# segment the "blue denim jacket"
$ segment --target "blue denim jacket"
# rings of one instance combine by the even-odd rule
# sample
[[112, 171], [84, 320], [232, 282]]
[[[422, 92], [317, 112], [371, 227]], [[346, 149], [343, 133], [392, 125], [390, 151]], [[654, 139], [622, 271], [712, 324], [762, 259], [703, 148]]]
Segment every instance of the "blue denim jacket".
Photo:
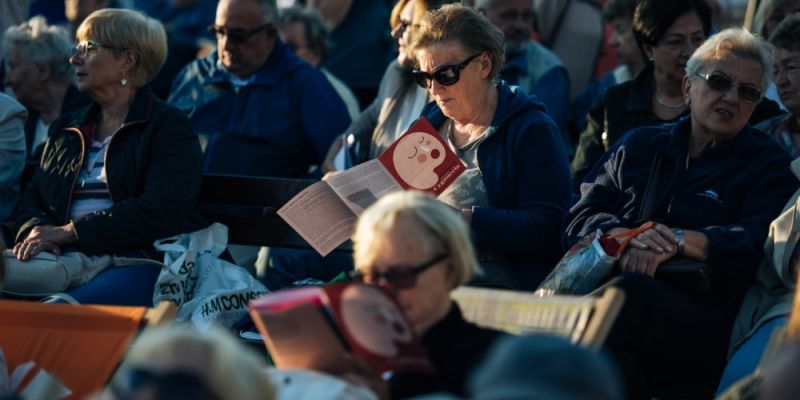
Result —
[[333, 139], [349, 125], [350, 119], [344, 103], [322, 73], [294, 55], [280, 39], [276, 39], [275, 47], [263, 67], [253, 75], [246, 86], [237, 88], [231, 84], [229, 74], [217, 62], [218, 58], [215, 52], [186, 66], [173, 83], [169, 102], [187, 113], [193, 122], [195, 131], [209, 136], [204, 171], [209, 172], [261, 176], [300, 177], [307, 176], [310, 168], [322, 161]]

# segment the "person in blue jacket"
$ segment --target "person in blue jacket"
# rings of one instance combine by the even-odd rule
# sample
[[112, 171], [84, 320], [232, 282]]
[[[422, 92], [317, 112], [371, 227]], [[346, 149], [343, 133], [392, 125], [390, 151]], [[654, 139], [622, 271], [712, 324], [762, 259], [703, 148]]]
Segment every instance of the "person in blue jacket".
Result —
[[197, 132], [208, 137], [204, 170], [208, 172], [258, 176], [307, 177], [322, 161], [334, 138], [349, 125], [350, 119], [344, 103], [322, 73], [294, 55], [277, 35], [275, 25], [277, 10], [274, 0], [221, 0], [217, 7], [215, 23], [211, 28], [217, 38], [217, 50], [206, 57], [195, 61], [183, 69], [174, 82], [168, 101], [188, 114]]
[[448, 189], [439, 196], [440, 200], [461, 211], [471, 229], [483, 271], [472, 283], [476, 284], [525, 289], [534, 289], [562, 254], [563, 225], [570, 199], [569, 167], [558, 128], [545, 111], [544, 106], [518, 88], [496, 80], [503, 61], [503, 34], [473, 9], [453, 4], [426, 12], [411, 47], [419, 66], [413, 73], [417, 83], [428, 89], [434, 101], [421, 111], [456, 153], [467, 169]]
[[[776, 217], [798, 185], [789, 168], [790, 159], [774, 140], [762, 132], [751, 128], [747, 123], [769, 83], [772, 69], [771, 47], [764, 41], [741, 29], [727, 29], [715, 35], [697, 49], [686, 64], [686, 75], [682, 84], [683, 96], [690, 112], [688, 117], [669, 125], [637, 128], [626, 134], [612, 151], [592, 182], [582, 185], [580, 201], [572, 208], [567, 233], [572, 240], [598, 230], [612, 234], [630, 229], [648, 220], [657, 222], [655, 226], [637, 235], [621, 256], [618, 264], [622, 274], [607, 284], [623, 289], [626, 300], [606, 343], [616, 356], [626, 377], [630, 398], [672, 397], [711, 398], [725, 363], [728, 342], [736, 314], [747, 288], [753, 282], [770, 222]], [[708, 292], [699, 292], [659, 279], [658, 270], [664, 263], [676, 257], [684, 257], [706, 263], [714, 280]], [[642, 212], [648, 182], [658, 182], [653, 191], [651, 212]], [[674, 393], [678, 388], [689, 392]]]

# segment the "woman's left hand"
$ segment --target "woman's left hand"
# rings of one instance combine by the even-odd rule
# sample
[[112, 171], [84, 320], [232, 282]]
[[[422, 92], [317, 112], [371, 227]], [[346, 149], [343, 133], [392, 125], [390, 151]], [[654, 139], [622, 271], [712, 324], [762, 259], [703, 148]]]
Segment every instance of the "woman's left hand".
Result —
[[62, 226], [58, 226], [46, 225], [34, 227], [25, 239], [14, 246], [12, 250], [19, 260], [25, 261], [38, 254], [43, 251], [50, 252], [57, 255], [61, 255], [61, 246], [73, 243], [78, 239], [73, 224], [70, 223]]
[[663, 224], [657, 223], [651, 228], [639, 234], [631, 240], [631, 244], [636, 248], [642, 250], [649, 250], [658, 253], [664, 254], [676, 251], [677, 245], [677, 239], [671, 229]]
[[642, 273], [654, 277], [657, 269], [660, 264], [677, 254], [677, 250], [674, 245], [671, 252], [658, 252], [647, 249], [645, 250], [633, 247], [629, 247], [620, 258], [619, 264], [623, 272], [633, 272]]

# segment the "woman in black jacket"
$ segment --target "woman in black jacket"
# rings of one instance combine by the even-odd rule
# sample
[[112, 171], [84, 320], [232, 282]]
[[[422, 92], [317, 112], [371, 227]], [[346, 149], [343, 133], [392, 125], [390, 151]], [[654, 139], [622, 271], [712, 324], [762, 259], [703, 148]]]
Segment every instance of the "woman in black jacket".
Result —
[[[16, 215], [21, 226], [13, 250], [18, 259], [24, 261], [43, 251], [60, 254], [64, 251], [76, 250], [89, 255], [126, 253], [149, 249], [154, 240], [202, 227], [202, 219], [196, 214], [195, 206], [201, 183], [202, 154], [198, 140], [187, 118], [178, 110], [157, 99], [147, 85], [157, 73], [166, 56], [166, 36], [160, 23], [133, 10], [105, 9], [91, 14], [77, 30], [78, 43], [70, 59], [77, 72], [79, 89], [95, 100], [90, 106], [60, 118], [52, 124], [39, 167], [25, 193]], [[153, 285], [159, 270], [157, 266], [127, 266], [109, 268], [89, 282], [68, 292], [80, 302], [151, 305]]]

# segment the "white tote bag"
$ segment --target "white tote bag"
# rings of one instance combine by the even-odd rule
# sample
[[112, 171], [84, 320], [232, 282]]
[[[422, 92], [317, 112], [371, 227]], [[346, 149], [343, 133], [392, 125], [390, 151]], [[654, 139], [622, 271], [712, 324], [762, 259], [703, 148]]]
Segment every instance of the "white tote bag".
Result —
[[243, 268], [219, 258], [227, 246], [228, 229], [224, 224], [215, 223], [207, 228], [194, 232], [156, 241], [153, 247], [165, 253], [164, 266], [156, 282], [153, 300], [155, 306], [162, 300], [172, 301], [178, 305], [177, 321], [191, 321], [198, 329], [205, 330], [216, 324], [230, 328], [247, 313], [249, 301], [268, 293], [267, 289], [248, 272]]

